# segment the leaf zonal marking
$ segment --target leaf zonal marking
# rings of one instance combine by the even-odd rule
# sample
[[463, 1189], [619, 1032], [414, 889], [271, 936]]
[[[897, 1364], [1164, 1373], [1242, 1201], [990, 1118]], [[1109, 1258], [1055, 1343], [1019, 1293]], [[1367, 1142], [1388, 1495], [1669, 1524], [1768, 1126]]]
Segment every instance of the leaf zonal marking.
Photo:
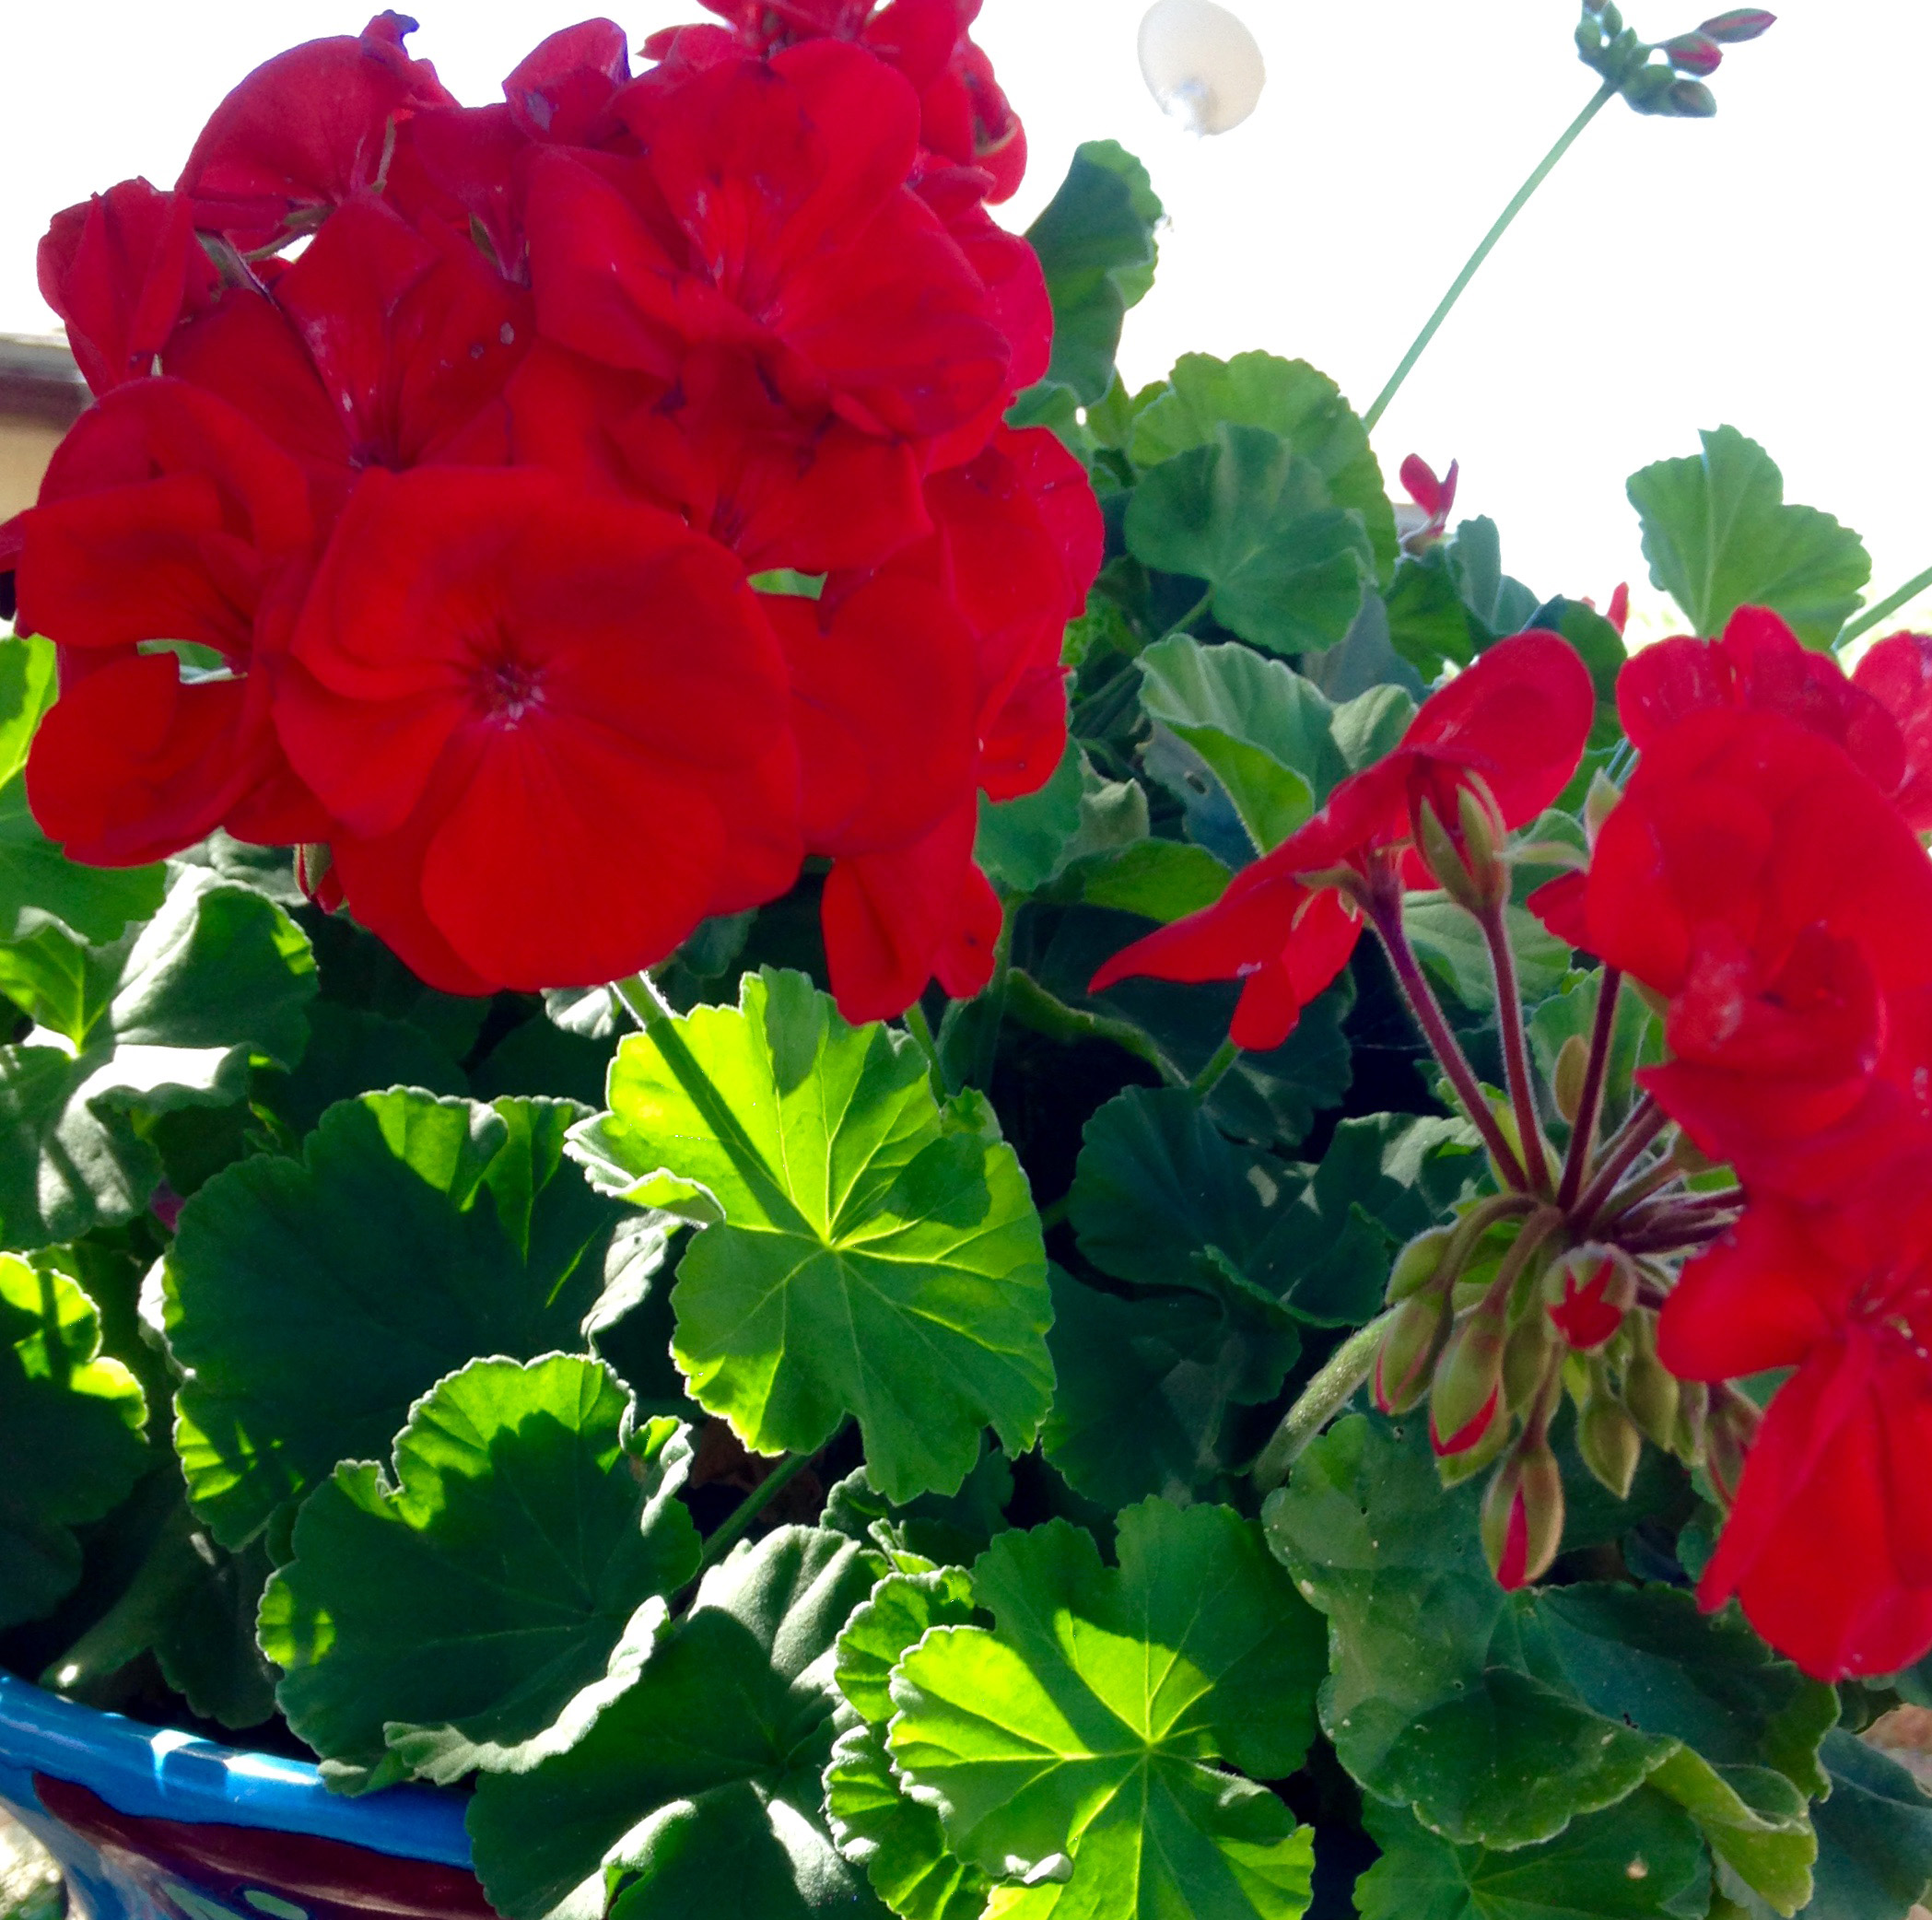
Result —
[[849, 1413], [857, 1415], [872, 1479], [889, 1501], [957, 1489], [978, 1457], [982, 1429], [991, 1425], [1010, 1457], [1030, 1447], [1051, 1401], [1054, 1376], [1044, 1337], [1051, 1319], [1041, 1230], [1024, 1173], [1010, 1147], [948, 1121], [932, 1095], [922, 1059], [908, 1038], [877, 1024], [853, 1029], [804, 976], [768, 970], [744, 978], [739, 1007], [701, 1006], [681, 1018], [662, 1013], [622, 1046], [610, 1079], [611, 1111], [574, 1130], [570, 1148], [603, 1192], [676, 1213], [704, 1227], [684, 1258], [672, 1301], [678, 1321], [673, 1352], [696, 1399], [759, 1452], [815, 1452]]
[[1212, 1763], [1222, 1760], [1266, 1780], [1298, 1766], [1313, 1730], [1314, 1692], [1325, 1666], [1321, 1623], [1264, 1555], [1256, 1530], [1229, 1509], [1148, 1501], [1121, 1513], [1118, 1569], [1105, 1568], [1092, 1537], [1064, 1522], [1001, 1536], [975, 1565], [975, 1595], [997, 1626], [937, 1626], [904, 1657], [890, 1682], [896, 1713], [886, 1736], [895, 1769], [914, 1797], [937, 1809], [949, 1849], [995, 1878], [1024, 1884], [1027, 1920], [1040, 1920], [1064, 1898], [1070, 1914], [1108, 1920], [1187, 1911], [1293, 1920], [1309, 1901], [1309, 1836], [1269, 1791]]

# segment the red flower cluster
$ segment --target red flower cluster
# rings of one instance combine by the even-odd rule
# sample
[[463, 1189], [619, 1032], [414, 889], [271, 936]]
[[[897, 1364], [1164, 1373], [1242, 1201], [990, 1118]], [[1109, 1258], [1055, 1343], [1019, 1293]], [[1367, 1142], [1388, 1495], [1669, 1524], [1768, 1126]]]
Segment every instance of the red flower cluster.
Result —
[[[62, 693], [29, 764], [29, 795], [44, 828], [76, 858], [109, 864], [157, 859], [223, 825], [241, 838], [328, 849], [327, 886], [434, 985], [454, 991], [600, 983], [661, 959], [702, 919], [785, 892], [809, 855], [832, 860], [823, 914], [835, 990], [853, 1018], [896, 1013], [936, 971], [954, 993], [975, 992], [989, 972], [1000, 907], [971, 859], [978, 795], [1028, 792], [1051, 775], [1066, 739], [1059, 642], [1100, 564], [1101, 522], [1083, 470], [1048, 432], [1002, 426], [1013, 393], [1045, 372], [1052, 323], [1038, 262], [984, 206], [1017, 183], [1024, 137], [968, 35], [972, 0], [901, 0], [873, 18], [868, 0], [748, 4], [650, 43], [659, 64], [633, 79], [621, 29], [595, 20], [551, 37], [508, 78], [503, 104], [465, 110], [403, 45], [414, 24], [394, 14], [269, 61], [217, 107], [171, 193], [133, 181], [57, 217], [41, 252], [41, 283], [100, 400], [57, 451], [38, 504], [0, 536], [0, 567], [14, 561], [21, 623], [60, 645]], [[754, 591], [752, 575], [802, 575], [817, 597]]]
[[1932, 1647], [1932, 1504], [1920, 1480], [1932, 1448], [1932, 866], [1917, 837], [1932, 827], [1932, 638], [1900, 634], [1874, 648], [1848, 679], [1831, 657], [1807, 651], [1774, 615], [1745, 609], [1715, 643], [1674, 638], [1635, 655], [1619, 683], [1623, 725], [1644, 757], [1598, 835], [1587, 876], [1560, 883], [1534, 902], [1560, 933], [1632, 975], [1663, 1000], [1668, 1060], [1638, 1078], [1708, 1155], [1737, 1167], [1749, 1200], [1734, 1233], [1688, 1265], [1660, 1316], [1659, 1356], [1682, 1379], [1715, 1381], [1795, 1368], [1771, 1401], [1700, 1593], [1708, 1606], [1736, 1595], [1765, 1636], [1822, 1677], [1893, 1672]]

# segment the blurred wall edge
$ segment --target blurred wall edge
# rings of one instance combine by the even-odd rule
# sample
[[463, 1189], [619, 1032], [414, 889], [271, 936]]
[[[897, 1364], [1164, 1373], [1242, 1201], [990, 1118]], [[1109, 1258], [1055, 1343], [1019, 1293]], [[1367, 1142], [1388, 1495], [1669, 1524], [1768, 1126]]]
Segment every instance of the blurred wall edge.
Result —
[[33, 503], [43, 474], [55, 445], [88, 403], [88, 393], [64, 340], [55, 336], [34, 337], [0, 334], [0, 521]]

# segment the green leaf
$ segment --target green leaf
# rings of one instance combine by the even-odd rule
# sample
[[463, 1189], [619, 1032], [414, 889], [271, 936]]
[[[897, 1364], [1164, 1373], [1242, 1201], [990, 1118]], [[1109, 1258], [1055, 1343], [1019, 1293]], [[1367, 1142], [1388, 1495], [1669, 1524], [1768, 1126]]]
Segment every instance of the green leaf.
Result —
[[1164, 212], [1141, 163], [1112, 141], [1088, 142], [1078, 147], [1065, 181], [1026, 234], [1043, 267], [1055, 320], [1053, 352], [1047, 380], [1071, 389], [1081, 403], [1091, 406], [1104, 400], [1115, 378], [1114, 363], [1125, 314], [1150, 288], [1158, 254], [1153, 235]]
[[1580, 1817], [1560, 1837], [1530, 1847], [1504, 1850], [1446, 1843], [1402, 1810], [1368, 1800], [1364, 1820], [1383, 1855], [1356, 1883], [1354, 1896], [1361, 1920], [1703, 1920], [1710, 1899], [1710, 1868], [1696, 1826], [1661, 1795], [1641, 1788], [1614, 1808]]
[[1436, 545], [1419, 558], [1404, 557], [1399, 565], [1386, 596], [1390, 641], [1397, 653], [1428, 681], [1434, 681], [1447, 664], [1467, 665], [1473, 660], [1483, 637], [1465, 602], [1446, 546]]
[[1139, 1285], [1198, 1285], [1200, 1258], [1315, 1325], [1358, 1325], [1378, 1309], [1394, 1251], [1460, 1198], [1473, 1165], [1468, 1127], [1447, 1119], [1389, 1115], [1341, 1122], [1319, 1169], [1288, 1165], [1224, 1139], [1185, 1091], [1130, 1089], [1102, 1107], [1087, 1124], [1071, 1197], [1070, 1216], [1083, 1254], [1103, 1270]]
[[[1444, 893], [1410, 893], [1403, 912], [1404, 927], [1426, 972], [1473, 1013], [1492, 1012], [1496, 1001], [1489, 949], [1477, 919]], [[1571, 948], [1552, 935], [1526, 909], [1511, 905], [1505, 913], [1523, 999], [1531, 1005], [1559, 990], [1570, 970]]]
[[1266, 853], [1303, 824], [1348, 770], [1332, 738], [1333, 708], [1314, 685], [1284, 664], [1237, 644], [1203, 646], [1187, 635], [1175, 635], [1146, 649], [1141, 657], [1142, 707], [1153, 720], [1167, 727], [1199, 754], [1219, 779], [1257, 850]]
[[329, 1106], [369, 1092], [406, 1085], [438, 1095], [461, 1095], [468, 1091], [468, 1081], [455, 1062], [416, 1024], [318, 999], [306, 1010], [310, 1036], [299, 1063], [290, 1071], [257, 1071], [252, 1085], [253, 1101], [272, 1113], [298, 1139], [313, 1130]]
[[888, 1690], [891, 1672], [907, 1651], [932, 1626], [973, 1623], [981, 1618], [973, 1603], [970, 1575], [954, 1565], [926, 1572], [891, 1575], [875, 1586], [869, 1600], [856, 1611], [839, 1639], [835, 1677], [844, 1698], [865, 1724], [849, 1728], [835, 1745], [825, 1778], [827, 1818], [834, 1839], [847, 1857], [865, 1868], [876, 1892], [904, 1920], [978, 1920], [992, 1884], [988, 1876], [950, 1855], [936, 1811], [905, 1793], [891, 1768], [884, 1728], [895, 1708]]
[[1362, 603], [1364, 580], [1373, 569], [1373, 550], [1359, 515], [1335, 505], [1319, 469], [1277, 435], [1258, 427], [1221, 425], [1210, 442], [1165, 461], [1143, 475], [1126, 511], [1125, 538], [1129, 553], [1151, 568], [1200, 580], [1211, 589], [1213, 618], [1231, 633], [1277, 652], [1292, 654], [1329, 648], [1343, 638]]
[[985, 1549], [993, 1536], [1008, 1528], [1004, 1511], [1014, 1496], [1013, 1469], [1004, 1455], [988, 1446], [956, 1494], [923, 1494], [898, 1506], [886, 1500], [872, 1484], [869, 1470], [861, 1466], [832, 1487], [818, 1525], [878, 1549], [897, 1564], [912, 1557], [937, 1564], [965, 1564]]
[[1291, 361], [1259, 351], [1239, 354], [1228, 362], [1197, 353], [1179, 358], [1167, 383], [1135, 412], [1128, 447], [1135, 466], [1145, 468], [1212, 441], [1215, 427], [1224, 423], [1262, 428], [1274, 433], [1321, 473], [1335, 504], [1361, 513], [1371, 541], [1377, 570], [1386, 579], [1395, 567], [1399, 549], [1394, 513], [1365, 430], [1334, 382], [1306, 361]]
[[1493, 520], [1480, 516], [1459, 522], [1453, 538], [1446, 546], [1450, 568], [1476, 626], [1472, 638], [1479, 650], [1496, 639], [1522, 630], [1530, 623], [1540, 598], [1520, 581], [1502, 572], [1499, 533]]
[[1060, 870], [1082, 825], [1084, 762], [1078, 744], [1070, 740], [1055, 774], [1038, 791], [998, 804], [981, 795], [974, 857], [997, 886], [1014, 894], [1030, 894], [1047, 883]]
[[1082, 873], [1080, 897], [1089, 904], [1140, 915], [1165, 924], [1213, 904], [1226, 888], [1232, 871], [1204, 847], [1167, 839], [1144, 839], [1100, 861]]
[[563, 1159], [564, 1133], [584, 1110], [568, 1103], [500, 1100], [491, 1107], [400, 1089], [334, 1106], [306, 1143], [302, 1160], [256, 1156], [217, 1174], [183, 1209], [163, 1276], [169, 1350], [186, 1376], [178, 1398], [177, 1444], [195, 1509], [223, 1544], [237, 1548], [331, 1473], [339, 1461], [384, 1458], [416, 1399], [480, 1353], [522, 1358], [582, 1345], [585, 1324], [600, 1306], [619, 1207], [595, 1194]]
[[767, 971], [744, 977], [738, 1009], [705, 1006], [625, 1040], [610, 1076], [611, 1112], [576, 1130], [571, 1147], [604, 1190], [711, 1221], [685, 1255], [674, 1293], [676, 1357], [699, 1404], [728, 1420], [747, 1446], [765, 1452], [815, 1452], [850, 1412], [857, 1415], [873, 1482], [892, 1501], [957, 1487], [978, 1457], [980, 1430], [990, 1423], [1010, 1456], [1027, 1450], [1050, 1403], [1053, 1376], [1044, 1337], [1050, 1316], [1039, 1220], [1013, 1149], [945, 1126], [917, 1046], [879, 1024], [853, 1029], [802, 975]]
[[314, 966], [306, 939], [286, 912], [258, 894], [189, 868], [177, 876], [159, 912], [137, 935], [111, 948], [82, 948], [48, 926], [0, 960], [9, 990], [28, 993], [45, 1038], [0, 1049], [0, 1240], [13, 1247], [39, 1247], [128, 1219], [146, 1205], [161, 1173], [159, 1157], [135, 1126], [133, 1115], [230, 1104], [245, 1095], [252, 1059], [294, 1063], [308, 1038], [303, 1009], [315, 991]]
[[[1603, 1130], [1607, 1134], [1625, 1118], [1635, 1094], [1634, 1073], [1640, 1066], [1659, 1064], [1663, 1057], [1662, 1023], [1639, 994], [1626, 985], [1618, 1001], [1605, 1085]], [[1565, 1041], [1574, 1036], [1587, 1043], [1592, 1034], [1602, 985], [1602, 972], [1570, 972], [1555, 994], [1535, 1005], [1528, 1024], [1528, 1037], [1543, 1074], [1553, 1074], [1556, 1058]]]
[[827, 1819], [836, 1843], [848, 1859], [863, 1867], [875, 1893], [903, 1920], [979, 1920], [994, 1884], [989, 1875], [948, 1852], [938, 1813], [904, 1792], [892, 1768], [884, 1723], [865, 1722], [847, 1729], [835, 1743], [825, 1777]]
[[168, 870], [161, 863], [118, 869], [88, 867], [70, 860], [40, 829], [28, 806], [24, 778], [0, 785], [0, 938], [18, 938], [42, 915], [51, 915], [86, 938], [102, 942], [116, 940], [129, 922], [147, 919], [160, 907], [167, 886]]
[[697, 1573], [697, 1529], [676, 1496], [690, 1466], [689, 1431], [667, 1419], [631, 1431], [631, 1399], [607, 1366], [581, 1357], [554, 1355], [521, 1365], [509, 1360], [475, 1360], [416, 1404], [394, 1445], [392, 1473], [370, 1462], [345, 1462], [303, 1504], [293, 1531], [294, 1558], [271, 1581], [260, 1616], [263, 1650], [287, 1671], [276, 1695], [292, 1728], [322, 1758], [364, 1770], [370, 1786], [413, 1772], [447, 1785], [474, 1769], [521, 1771], [569, 1743], [645, 1659], [667, 1620], [667, 1600]]
[[1229, 1424], [1235, 1409], [1273, 1399], [1299, 1353], [1300, 1340], [1291, 1316], [1259, 1291], [1224, 1282], [1219, 1292], [1163, 1293], [1122, 1299], [1081, 1283], [1054, 1269], [1055, 1327], [1049, 1339], [1060, 1383], [1042, 1438], [1047, 1458], [1078, 1493], [1109, 1509], [1154, 1494], [1183, 1505], [1239, 1463]]
[[1319, 1625], [1269, 1562], [1252, 1526], [1223, 1507], [1177, 1508], [1152, 1500], [1119, 1515], [1118, 1570], [1106, 1568], [1091, 1536], [1063, 1521], [998, 1538], [974, 1568], [975, 1598], [995, 1615], [996, 1628], [935, 1627], [906, 1657], [891, 1681], [896, 1712], [887, 1736], [895, 1766], [916, 1797], [936, 1807], [953, 1851], [994, 1877], [1030, 1880], [1025, 1912], [1106, 1920], [1178, 1913], [1293, 1920], [1309, 1902], [1310, 1838], [1270, 1792], [1207, 1764], [1217, 1758], [1270, 1779], [1297, 1765], [1312, 1735], [1312, 1693], [1321, 1668]]
[[809, 1528], [783, 1528], [708, 1571], [690, 1609], [618, 1697], [608, 1703], [574, 1745], [522, 1773], [483, 1774], [468, 1816], [478, 1873], [493, 1905], [509, 1920], [594, 1920], [615, 1891], [614, 1912], [714, 1914], [726, 1888], [731, 1912], [773, 1920], [838, 1912], [861, 1920], [879, 1912], [862, 1873], [841, 1857], [822, 1823], [822, 1774], [830, 1758], [838, 1695], [832, 1675], [837, 1637], [873, 1584], [868, 1558], [853, 1541]]
[[1820, 1843], [1812, 1903], [1804, 1910], [1804, 1920], [1903, 1920], [1932, 1884], [1932, 1804], [1907, 1769], [1842, 1729], [1826, 1735], [1821, 1755], [1831, 1778], [1831, 1796], [1813, 1811]]
[[81, 1288], [64, 1274], [0, 1254], [0, 1458], [12, 1465], [0, 1488], [0, 1629], [37, 1619], [51, 1611], [81, 1576], [81, 1554], [72, 1528], [104, 1517], [124, 1499], [149, 1464], [146, 1402], [138, 1382], [120, 1362], [100, 1356], [100, 1316]]
[[1821, 510], [1785, 504], [1783, 474], [1763, 448], [1728, 426], [1701, 434], [1702, 455], [1657, 462], [1631, 476], [1626, 491], [1643, 523], [1643, 548], [1654, 583], [1670, 594], [1701, 637], [1719, 634], [1732, 612], [1746, 604], [1766, 606], [1782, 616], [1809, 648], [1827, 649], [1856, 607], [1870, 576], [1870, 560], [1857, 535]]
[[0, 638], [0, 786], [11, 781], [24, 767], [38, 723], [57, 696], [57, 652], [52, 642], [33, 635]]

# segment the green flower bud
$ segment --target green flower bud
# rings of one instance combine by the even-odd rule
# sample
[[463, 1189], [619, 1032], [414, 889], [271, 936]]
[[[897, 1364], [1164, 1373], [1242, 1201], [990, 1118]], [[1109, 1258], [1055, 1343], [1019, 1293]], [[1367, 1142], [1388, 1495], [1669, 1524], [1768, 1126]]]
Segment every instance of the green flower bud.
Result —
[[1623, 1403], [1643, 1433], [1662, 1449], [1672, 1450], [1676, 1438], [1680, 1384], [1662, 1364], [1656, 1353], [1654, 1318], [1646, 1314], [1632, 1314], [1625, 1322], [1632, 1330], [1632, 1351], [1624, 1365], [1622, 1385]]
[[1599, 767], [1594, 773], [1585, 799], [1583, 813], [1587, 837], [1592, 848], [1611, 811], [1622, 798], [1621, 790]]
[[1564, 1516], [1563, 1493], [1560, 1468], [1546, 1440], [1526, 1438], [1500, 1465], [1486, 1490], [1481, 1514], [1481, 1533], [1486, 1555], [1500, 1584], [1512, 1592], [1542, 1576], [1561, 1548]]
[[1536, 1399], [1547, 1376], [1551, 1356], [1558, 1341], [1555, 1331], [1538, 1300], [1532, 1300], [1509, 1335], [1505, 1351], [1503, 1376], [1505, 1402], [1515, 1408], [1528, 1408]]
[[1437, 1361], [1432, 1387], [1430, 1422], [1432, 1445], [1438, 1455], [1453, 1456], [1478, 1446], [1507, 1413], [1503, 1387], [1503, 1364], [1508, 1332], [1503, 1305], [1484, 1300], [1455, 1318], [1446, 1344]]
[[1589, 1062], [1589, 1045], [1581, 1035], [1572, 1035], [1563, 1043], [1557, 1055], [1551, 1078], [1552, 1095], [1558, 1111], [1566, 1123], [1574, 1125], [1580, 1111]]
[[1436, 1280], [1444, 1255], [1456, 1232], [1452, 1226], [1443, 1226], [1428, 1230], [1411, 1240], [1396, 1256], [1384, 1298], [1391, 1305], [1418, 1293]]
[[1686, 1465], [1695, 1467], [1704, 1463], [1710, 1390], [1705, 1382], [1680, 1382], [1678, 1407], [1671, 1444], [1672, 1449]]
[[1376, 1353], [1373, 1374], [1373, 1393], [1376, 1404], [1385, 1413], [1400, 1414], [1413, 1410], [1428, 1393], [1437, 1358], [1448, 1335], [1452, 1317], [1446, 1290], [1414, 1294], [1403, 1300], [1383, 1336]]
[[1606, 1370], [1598, 1366], [1592, 1368], [1589, 1390], [1578, 1416], [1577, 1437], [1578, 1451], [1591, 1474], [1619, 1500], [1626, 1499], [1642, 1456], [1644, 1436], [1610, 1387]]

